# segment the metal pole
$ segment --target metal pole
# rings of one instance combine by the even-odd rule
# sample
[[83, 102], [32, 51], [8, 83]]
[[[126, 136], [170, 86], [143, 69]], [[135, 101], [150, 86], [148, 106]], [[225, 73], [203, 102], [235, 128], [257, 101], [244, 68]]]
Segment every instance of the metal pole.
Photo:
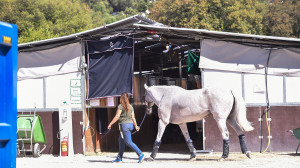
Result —
[[259, 118], [258, 118], [260, 126], [260, 137], [259, 135], [260, 143], [260, 153], [262, 153], [262, 145], [263, 141], [262, 130], [262, 123], [263, 119], [262, 118], [263, 116], [261, 112], [261, 106], [259, 106]]
[[[141, 53], [139, 53], [138, 57], [139, 55], [139, 96], [141, 93], [142, 88], [141, 79], [142, 75], [141, 62]], [[139, 97], [139, 101], [142, 102], [141, 97], [140, 95]]]
[[86, 69], [85, 50], [85, 45], [82, 39], [81, 42], [81, 65], [82, 69], [81, 82], [81, 94], [82, 116], [82, 122], [79, 123], [82, 125], [82, 139], [83, 151], [83, 155], [85, 152], [85, 119], [86, 101]]
[[[161, 81], [163, 77], [163, 57], [160, 57], [161, 69]], [[165, 56], [165, 55], [164, 54], [164, 56]]]
[[182, 52], [183, 53], [179, 54], [179, 71], [180, 83], [180, 87], [182, 87], [182, 57], [184, 53]]
[[202, 119], [202, 126], [203, 140], [203, 150], [206, 150], [205, 141], [206, 140], [205, 133], [205, 119]]

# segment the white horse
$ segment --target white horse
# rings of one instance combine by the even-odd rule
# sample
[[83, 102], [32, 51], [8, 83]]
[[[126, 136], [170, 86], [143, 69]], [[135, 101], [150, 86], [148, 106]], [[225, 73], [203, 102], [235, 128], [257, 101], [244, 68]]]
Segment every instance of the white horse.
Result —
[[158, 107], [158, 114], [159, 118], [157, 135], [152, 152], [150, 156], [149, 160], [154, 160], [158, 151], [165, 128], [169, 123], [178, 124], [183, 134], [191, 153], [190, 160], [195, 160], [196, 156], [196, 151], [190, 138], [186, 123], [200, 120], [212, 114], [221, 132], [223, 140], [223, 154], [219, 161], [221, 161], [228, 157], [229, 153], [229, 133], [226, 124], [226, 120], [234, 129], [239, 137], [242, 153], [247, 155], [250, 159], [250, 151], [248, 151], [245, 143], [243, 131], [252, 131], [253, 128], [246, 118], [246, 108], [245, 103], [242, 98], [237, 96], [233, 91], [227, 89], [217, 88], [210, 88], [191, 90], [186, 90], [180, 87], [174, 86], [152, 86], [148, 87], [146, 84], [144, 85], [146, 92], [145, 96], [146, 110], [148, 114], [152, 114], [152, 107], [155, 103]]

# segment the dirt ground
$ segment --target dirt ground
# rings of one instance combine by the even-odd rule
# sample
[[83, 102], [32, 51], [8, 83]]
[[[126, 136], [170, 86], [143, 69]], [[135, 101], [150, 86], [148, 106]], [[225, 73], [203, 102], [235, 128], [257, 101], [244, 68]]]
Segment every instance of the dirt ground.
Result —
[[[230, 153], [229, 158], [222, 162], [217, 161], [222, 154], [214, 152], [210, 154], [197, 154], [197, 161], [188, 161], [189, 154], [175, 153], [170, 153], [164, 152], [158, 153], [155, 161], [147, 161], [146, 158], [144, 162], [139, 164], [135, 153], [131, 152], [125, 152], [122, 163], [114, 163], [110, 162], [116, 157], [117, 153], [100, 153], [97, 155], [93, 156], [73, 155], [75, 156], [62, 157], [50, 155], [43, 155], [37, 159], [29, 156], [17, 158], [17, 168], [87, 168], [134, 168], [138, 167], [149, 168], [187, 168], [191, 167], [204, 168], [222, 168], [226, 167], [235, 168], [300, 168], [300, 154], [290, 153], [267, 153], [263, 154], [257, 153], [252, 153], [252, 157], [250, 160], [244, 155], [240, 153]], [[150, 152], [144, 152], [147, 158], [150, 156]]]

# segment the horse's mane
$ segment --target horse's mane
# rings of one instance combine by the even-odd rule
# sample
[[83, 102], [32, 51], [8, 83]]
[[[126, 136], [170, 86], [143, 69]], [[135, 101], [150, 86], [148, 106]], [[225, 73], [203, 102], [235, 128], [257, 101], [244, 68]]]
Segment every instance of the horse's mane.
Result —
[[175, 90], [175, 92], [179, 92], [184, 90], [186, 90], [178, 86], [172, 85], [171, 86], [165, 85], [152, 85], [154, 86], [150, 86], [149, 89], [150, 90], [157, 92], [164, 95], [165, 94], [172, 94]]

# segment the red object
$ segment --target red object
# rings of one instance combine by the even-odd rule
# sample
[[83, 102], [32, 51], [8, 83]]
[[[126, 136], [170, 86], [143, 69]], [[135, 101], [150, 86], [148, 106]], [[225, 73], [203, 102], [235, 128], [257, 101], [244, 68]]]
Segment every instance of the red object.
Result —
[[68, 156], [68, 141], [67, 137], [64, 137], [62, 142], [61, 143], [61, 156]]
[[148, 30], [147, 33], [156, 34], [156, 30]]

